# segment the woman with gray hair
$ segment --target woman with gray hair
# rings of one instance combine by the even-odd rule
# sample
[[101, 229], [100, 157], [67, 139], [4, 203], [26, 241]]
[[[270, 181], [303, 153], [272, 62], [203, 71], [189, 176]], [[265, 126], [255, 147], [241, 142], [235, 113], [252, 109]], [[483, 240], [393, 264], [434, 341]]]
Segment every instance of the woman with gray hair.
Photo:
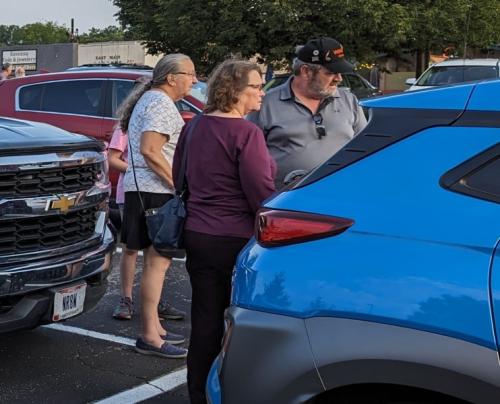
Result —
[[129, 144], [129, 164], [124, 176], [125, 199], [122, 236], [122, 240], [129, 250], [144, 250], [144, 266], [141, 283], [141, 318], [142, 332], [136, 343], [136, 350], [141, 353], [171, 358], [186, 358], [187, 350], [173, 345], [184, 343], [184, 337], [165, 330], [160, 322], [157, 310], [166, 272], [172, 260], [159, 254], [154, 248], [148, 236], [144, 210], [161, 206], [171, 198], [175, 192], [172, 174], [172, 160], [178, 138], [184, 123], [174, 103], [189, 94], [193, 84], [197, 82], [194, 64], [188, 56], [180, 54], [171, 54], [162, 58], [154, 68], [151, 81], [137, 87], [125, 101], [120, 110], [120, 125], [122, 130], [128, 132]]

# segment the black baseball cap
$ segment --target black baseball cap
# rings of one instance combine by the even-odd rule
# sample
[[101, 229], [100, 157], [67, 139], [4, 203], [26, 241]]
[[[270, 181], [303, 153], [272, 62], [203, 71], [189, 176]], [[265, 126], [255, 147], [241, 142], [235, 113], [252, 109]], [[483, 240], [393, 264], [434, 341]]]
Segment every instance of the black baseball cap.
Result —
[[321, 65], [333, 73], [344, 73], [353, 72], [354, 66], [345, 60], [343, 46], [335, 39], [327, 37], [321, 37], [309, 41], [297, 51], [297, 55], [298, 59], [305, 63]]

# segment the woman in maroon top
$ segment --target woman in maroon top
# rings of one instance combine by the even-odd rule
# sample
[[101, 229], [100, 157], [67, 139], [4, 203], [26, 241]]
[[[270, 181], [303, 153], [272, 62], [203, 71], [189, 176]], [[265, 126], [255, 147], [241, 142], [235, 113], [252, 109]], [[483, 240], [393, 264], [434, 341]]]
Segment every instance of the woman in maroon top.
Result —
[[[254, 124], [244, 119], [245, 114], [260, 109], [263, 94], [261, 72], [256, 64], [245, 61], [230, 60], [221, 64], [214, 72], [208, 82], [208, 99], [205, 113], [199, 120], [192, 134], [188, 147], [186, 177], [188, 186], [187, 215], [184, 238], [187, 255], [186, 265], [192, 286], [191, 335], [187, 361], [188, 369], [188, 387], [192, 403], [205, 403], [205, 385], [210, 366], [219, 352], [223, 331], [223, 312], [229, 306], [232, 272], [238, 253], [253, 234], [255, 214], [262, 202], [274, 192], [275, 164], [268, 152], [262, 131]], [[173, 167], [174, 178], [177, 179], [186, 139], [184, 128], [175, 151]]]

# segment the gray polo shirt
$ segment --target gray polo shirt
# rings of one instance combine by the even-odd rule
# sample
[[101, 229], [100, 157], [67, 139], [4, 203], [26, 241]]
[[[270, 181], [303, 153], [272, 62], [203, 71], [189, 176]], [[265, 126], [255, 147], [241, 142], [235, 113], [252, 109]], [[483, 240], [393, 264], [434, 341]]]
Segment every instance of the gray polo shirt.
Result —
[[[348, 91], [339, 88], [334, 95], [323, 100], [315, 115], [295, 97], [291, 89], [292, 76], [286, 83], [269, 91], [264, 98], [260, 112], [249, 114], [248, 119], [255, 123], [263, 130], [270, 153], [277, 163], [278, 171], [275, 182], [278, 189], [282, 186], [284, 178], [289, 172], [300, 169], [308, 171], [327, 160], [353, 138], [360, 131], [367, 125], [366, 119], [356, 97]], [[315, 120], [325, 127], [325, 136], [319, 136]]]

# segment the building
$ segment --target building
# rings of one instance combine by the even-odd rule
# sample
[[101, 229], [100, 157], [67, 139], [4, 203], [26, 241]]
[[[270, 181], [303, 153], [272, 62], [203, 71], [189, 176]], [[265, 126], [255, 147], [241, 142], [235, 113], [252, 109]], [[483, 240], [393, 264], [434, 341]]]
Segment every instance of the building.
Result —
[[19, 66], [23, 66], [27, 74], [62, 71], [68, 68], [88, 64], [122, 63], [154, 66], [162, 55], [151, 55], [147, 54], [147, 48], [138, 41], [121, 41], [119, 42], [109, 42], [82, 44], [74, 43], [67, 43], [32, 45], [19, 45], [4, 47], [0, 47], [0, 63], [9, 63], [15, 67]]

